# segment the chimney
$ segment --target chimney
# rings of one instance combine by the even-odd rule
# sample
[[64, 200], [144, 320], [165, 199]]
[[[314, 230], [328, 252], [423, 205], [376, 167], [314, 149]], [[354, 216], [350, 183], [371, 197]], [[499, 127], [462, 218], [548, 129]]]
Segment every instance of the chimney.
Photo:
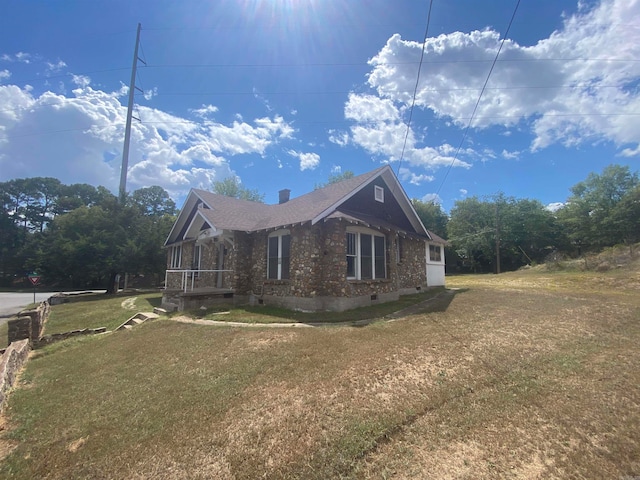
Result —
[[282, 204], [288, 202], [290, 198], [290, 194], [291, 190], [289, 189], [284, 189], [279, 191], [279, 204]]

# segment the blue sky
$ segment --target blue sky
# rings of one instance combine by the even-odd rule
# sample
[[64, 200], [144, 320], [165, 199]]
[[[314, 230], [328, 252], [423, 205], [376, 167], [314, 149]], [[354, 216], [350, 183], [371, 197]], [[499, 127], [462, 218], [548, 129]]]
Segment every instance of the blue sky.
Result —
[[246, 187], [265, 193], [266, 203], [276, 203], [278, 190], [290, 187], [292, 197], [307, 193], [333, 173], [348, 170], [361, 174], [389, 162], [410, 197], [438, 201], [448, 211], [458, 199], [502, 193], [520, 198], [535, 198], [546, 204], [566, 201], [571, 186], [614, 162], [638, 170], [640, 154], [640, 0], [569, 1], [559, 0], [522, 1], [483, 94], [479, 96], [516, 6], [517, 1], [434, 0], [411, 124], [407, 130], [429, 9], [429, 0], [357, 0], [65, 1], [5, 1], [0, 8], [0, 181], [33, 176], [55, 176], [65, 183], [103, 185], [118, 192], [128, 89], [137, 22], [142, 23], [139, 75], [133, 126], [127, 190], [159, 184], [180, 204], [190, 187], [209, 188], [212, 182], [235, 174]]

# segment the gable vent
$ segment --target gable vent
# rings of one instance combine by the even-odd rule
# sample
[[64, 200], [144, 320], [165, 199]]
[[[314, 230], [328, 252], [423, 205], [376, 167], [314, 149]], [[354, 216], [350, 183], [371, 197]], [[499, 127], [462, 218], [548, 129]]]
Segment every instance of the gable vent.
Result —
[[374, 196], [375, 200], [379, 202], [384, 203], [384, 188], [383, 188], [379, 186], [374, 186]]

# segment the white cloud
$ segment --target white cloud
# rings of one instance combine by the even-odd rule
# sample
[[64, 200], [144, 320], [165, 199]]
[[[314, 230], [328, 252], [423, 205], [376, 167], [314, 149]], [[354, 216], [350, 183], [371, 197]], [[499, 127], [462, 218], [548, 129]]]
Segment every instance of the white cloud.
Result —
[[329, 136], [329, 141], [340, 146], [345, 146], [349, 144], [349, 134], [346, 132], [342, 132], [332, 129], [328, 130]]
[[0, 70], [0, 82], [1, 82], [11, 77], [11, 73], [9, 70], [5, 69], [4, 70]]
[[[33, 93], [32, 88], [13, 85], [0, 85], [0, 173], [0, 181], [36, 175], [57, 177], [64, 183], [86, 183], [104, 186], [116, 192], [119, 181], [126, 112], [126, 106], [122, 104], [128, 88], [124, 85], [118, 91], [108, 92], [92, 88], [88, 76], [76, 76], [72, 79], [77, 86], [69, 96], [48, 91], [38, 95]], [[292, 138], [294, 128], [280, 116], [259, 118], [250, 123], [237, 121], [227, 125], [208, 120], [196, 121], [144, 106], [138, 106], [142, 122], [133, 121], [132, 128], [127, 189], [131, 191], [144, 186], [160, 185], [176, 197], [182, 195], [192, 186], [209, 187], [212, 181], [232, 174], [228, 158], [242, 154], [264, 154], [267, 148], [280, 140]], [[311, 154], [305, 154], [301, 158], [301, 168], [312, 168], [317, 159]]]
[[632, 149], [631, 148], [627, 148], [623, 149], [620, 153], [621, 156], [625, 157], [629, 157], [640, 156], [640, 143], [636, 148]]
[[152, 89], [146, 90], [144, 91], [143, 96], [147, 101], [152, 99], [153, 97], [158, 95], [158, 91], [157, 87], [153, 87]]
[[[633, 23], [640, 15], [640, 2], [633, 0], [604, 0], [592, 8], [583, 3], [577, 14], [567, 17], [561, 29], [532, 46], [522, 46], [507, 38], [471, 127], [482, 129], [492, 126], [510, 127], [525, 124], [534, 137], [530, 147], [535, 150], [557, 143], [569, 146], [608, 140], [619, 146], [633, 144], [626, 151], [632, 153], [640, 138], [640, 122], [632, 121], [630, 115], [640, 111], [640, 96], [636, 87], [640, 78], [640, 30]], [[416, 98], [416, 105], [430, 110], [461, 128], [466, 127], [486, 78], [487, 71], [501, 43], [500, 32], [489, 29], [469, 33], [457, 32], [427, 38], [425, 56]], [[404, 40], [397, 34], [391, 37], [377, 55], [370, 60], [372, 68], [367, 82], [377, 92], [378, 100], [368, 99], [368, 105], [378, 106], [370, 111], [388, 120], [392, 114], [382, 115], [379, 109], [384, 105], [389, 113], [393, 106], [399, 111], [409, 105], [415, 84], [415, 65], [419, 61], [422, 43]], [[349, 118], [373, 120], [362, 113]]]
[[565, 203], [561, 202], [554, 202], [550, 203], [545, 207], [548, 211], [555, 212], [565, 206]]
[[406, 168], [402, 167], [399, 170], [399, 176], [401, 180], [406, 181], [414, 185], [420, 185], [425, 182], [430, 182], [434, 180], [434, 176], [422, 174], [416, 174]]
[[32, 55], [28, 53], [22, 52], [17, 52], [14, 57], [17, 61], [28, 64], [31, 62]]
[[442, 204], [442, 200], [440, 196], [438, 194], [434, 193], [428, 193], [421, 198], [421, 201], [427, 203]]
[[46, 72], [49, 74], [53, 73], [57, 73], [67, 66], [67, 64], [63, 61], [60, 60], [54, 63], [50, 62], [49, 61], [45, 62], [46, 68]]
[[91, 81], [90, 77], [83, 75], [72, 75], [72, 82], [76, 85], [81, 88], [84, 88], [90, 85]]
[[522, 152], [518, 151], [508, 151], [504, 148], [501, 154], [501, 157], [508, 160], [519, 159], [520, 156]]
[[[363, 95], [351, 93], [345, 105], [345, 117], [356, 122], [351, 128], [351, 142], [372, 154], [383, 157], [385, 161], [398, 161], [402, 158], [407, 160], [410, 165], [431, 169], [452, 165], [458, 167], [470, 168], [471, 164], [459, 159], [454, 160], [454, 155], [457, 149], [447, 144], [436, 147], [418, 146], [419, 141], [411, 128], [407, 133], [407, 127], [402, 121], [400, 108], [395, 105], [391, 100], [378, 98], [372, 95]], [[460, 153], [472, 156], [476, 155], [472, 149], [465, 149]], [[334, 137], [334, 143], [340, 143]]]
[[218, 107], [213, 105], [208, 104], [208, 105], [203, 104], [200, 108], [194, 109], [190, 109], [189, 111], [195, 115], [202, 118], [207, 118], [210, 114], [218, 112]]
[[313, 170], [319, 165], [320, 161], [320, 156], [315, 153], [308, 153], [300, 152], [293, 150], [288, 150], [288, 154], [299, 159], [300, 161], [300, 171], [309, 170]]
[[342, 171], [342, 167], [338, 165], [333, 165], [330, 170], [332, 174], [340, 174]]
[[464, 197], [467, 196], [468, 192], [468, 190], [466, 189], [459, 189], [460, 194]]

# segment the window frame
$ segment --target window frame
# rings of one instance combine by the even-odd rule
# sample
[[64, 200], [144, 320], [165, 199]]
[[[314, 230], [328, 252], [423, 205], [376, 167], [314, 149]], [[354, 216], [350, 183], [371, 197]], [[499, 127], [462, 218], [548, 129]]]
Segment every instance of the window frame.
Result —
[[[291, 232], [287, 229], [275, 231], [268, 235], [267, 239], [266, 264], [266, 280], [290, 280], [291, 239]], [[276, 239], [275, 243], [277, 251], [272, 252], [272, 239]], [[288, 240], [284, 241], [284, 237], [288, 237]], [[270, 255], [275, 252], [277, 255]], [[283, 254], [288, 252], [288, 256]], [[275, 260], [275, 264], [272, 264], [273, 260]], [[283, 250], [289, 250], [285, 253]], [[273, 270], [275, 265], [275, 273]]]
[[429, 244], [429, 258], [431, 262], [442, 262], [442, 249], [441, 245]]
[[[380, 280], [387, 279], [388, 272], [387, 265], [387, 239], [385, 235], [377, 231], [361, 227], [361, 228], [348, 227], [346, 231], [345, 238], [345, 251], [347, 267], [346, 276], [347, 280]], [[355, 245], [355, 254], [349, 252], [350, 245]], [[368, 261], [368, 265], [363, 265], [363, 260]], [[351, 235], [354, 240], [353, 242], [348, 241]], [[349, 258], [353, 258], [352, 263], [349, 262]], [[352, 265], [354, 271], [349, 271]], [[382, 245], [378, 244], [382, 238]], [[364, 244], [364, 240], [368, 245]]]
[[199, 270], [201, 269], [202, 251], [202, 245], [195, 243], [193, 249], [193, 254], [192, 265], [191, 269], [196, 271], [196, 276], [200, 275], [199, 274]]
[[182, 245], [175, 245], [171, 247], [170, 254], [170, 260], [169, 264], [171, 269], [177, 269], [181, 268], [182, 260]]
[[380, 186], [376, 185], [374, 187], [374, 198], [377, 202], [384, 203], [384, 188]]

